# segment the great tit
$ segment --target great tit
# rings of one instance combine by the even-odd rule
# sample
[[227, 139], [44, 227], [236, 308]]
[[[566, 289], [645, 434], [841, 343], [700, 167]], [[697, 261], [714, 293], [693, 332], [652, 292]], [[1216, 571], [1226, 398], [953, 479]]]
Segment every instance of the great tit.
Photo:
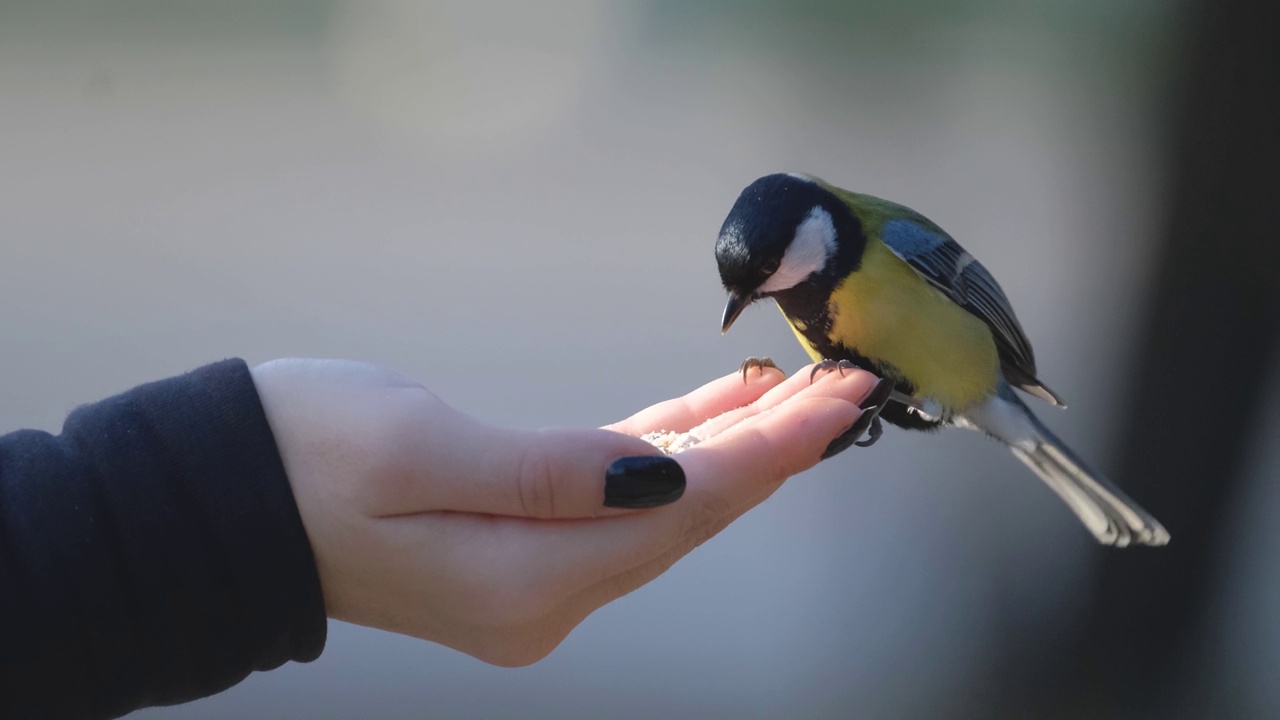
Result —
[[[936, 224], [909, 208], [868, 195], [851, 192], [804, 174], [773, 174], [758, 179], [741, 192], [723, 224], [715, 248], [720, 278], [729, 295], [721, 330], [726, 331], [748, 305], [763, 298], [774, 298], [806, 352], [826, 370], [860, 367], [893, 382], [893, 391], [870, 427], [870, 442], [880, 437], [879, 417], [902, 428], [925, 430], [951, 425], [978, 430], [1007, 446], [1070, 507], [1099, 542], [1110, 545], [1165, 545], [1171, 537], [1162, 525], [1078, 457], [1034, 416], [1014, 388], [1057, 406], [1065, 406], [1059, 396], [1038, 380], [1033, 351], [1001, 287], [986, 269]], [[833, 451], [842, 450], [858, 438], [849, 438]]]

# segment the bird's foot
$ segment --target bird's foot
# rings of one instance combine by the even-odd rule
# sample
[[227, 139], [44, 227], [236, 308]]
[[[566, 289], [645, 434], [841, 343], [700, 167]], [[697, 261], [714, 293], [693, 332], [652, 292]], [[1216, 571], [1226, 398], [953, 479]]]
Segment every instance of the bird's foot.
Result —
[[[863, 412], [849, 429], [832, 441], [822, 455], [822, 459], [827, 459], [843, 451], [852, 445], [863, 447], [869, 447], [875, 444], [883, 434], [883, 428], [879, 416], [894, 390], [895, 383], [891, 379], [882, 378], [871, 392], [859, 405]], [[868, 435], [867, 439], [861, 440], [864, 434]]]
[[759, 374], [762, 375], [765, 368], [780, 369], [772, 359], [768, 357], [759, 358], [752, 356], [745, 359], [740, 366], [739, 370], [742, 376], [744, 384], [747, 382], [747, 374], [750, 369], [757, 369]]
[[845, 359], [838, 360], [824, 359], [816, 364], [810, 373], [810, 383], [812, 384], [819, 372], [825, 372], [838, 371], [843, 378], [846, 370], [858, 369], [856, 365], [850, 361]]
[[[879, 405], [865, 408], [863, 412], [851, 427], [831, 442], [820, 458], [824, 460], [834, 456], [854, 445], [861, 447], [870, 447], [880, 438], [883, 433], [879, 415], [884, 405]], [[862, 435], [869, 432], [867, 440], [860, 440]]]
[[865, 448], [873, 446], [880, 438], [883, 434], [883, 428], [881, 420], [879, 416], [879, 409], [877, 408], [875, 416], [872, 420], [868, 430], [868, 434], [866, 439], [857, 440], [853, 443], [857, 446]]

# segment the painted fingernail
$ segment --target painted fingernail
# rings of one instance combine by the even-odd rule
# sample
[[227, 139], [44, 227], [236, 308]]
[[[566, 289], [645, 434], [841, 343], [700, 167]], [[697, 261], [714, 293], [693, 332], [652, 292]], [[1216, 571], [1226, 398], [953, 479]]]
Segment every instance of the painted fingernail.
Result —
[[888, 400], [895, 387], [894, 381], [888, 378], [882, 378], [864, 399], [859, 404], [860, 409], [866, 410], [872, 407], [883, 407]]
[[604, 506], [618, 508], [649, 508], [668, 504], [680, 498], [686, 487], [685, 474], [677, 461], [667, 456], [638, 456], [621, 458], [612, 463], [606, 471]]
[[879, 406], [864, 408], [862, 413], [854, 423], [831, 442], [821, 456], [822, 461], [828, 459], [842, 452], [859, 440], [879, 414]]

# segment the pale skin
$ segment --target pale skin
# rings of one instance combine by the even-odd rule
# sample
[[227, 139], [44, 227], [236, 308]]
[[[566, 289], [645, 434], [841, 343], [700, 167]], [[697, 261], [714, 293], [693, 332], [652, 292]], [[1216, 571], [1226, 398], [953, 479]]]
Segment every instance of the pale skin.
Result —
[[[279, 360], [255, 367], [252, 374], [280, 451], [316, 560], [329, 617], [437, 642], [499, 666], [522, 666], [546, 657], [589, 613], [649, 582], [779, 488], [785, 479], [816, 464], [827, 445], [861, 415], [858, 405], [874, 387], [877, 378], [862, 371], [820, 374], [811, 384], [809, 367], [789, 377], [770, 367], [735, 373], [601, 429], [516, 430], [491, 426], [459, 412], [416, 383], [384, 368], [349, 361]], [[620, 510], [603, 506], [605, 470], [620, 457], [659, 454], [639, 436], [657, 430], [684, 432], [698, 426], [703, 442], [675, 456], [688, 479], [684, 496], [669, 505], [641, 510]]]

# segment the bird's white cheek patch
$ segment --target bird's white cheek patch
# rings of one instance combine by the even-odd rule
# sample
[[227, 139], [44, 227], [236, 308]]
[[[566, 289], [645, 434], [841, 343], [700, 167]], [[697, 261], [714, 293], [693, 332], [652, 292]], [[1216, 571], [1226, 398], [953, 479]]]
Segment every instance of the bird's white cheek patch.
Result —
[[831, 215], [820, 206], [815, 206], [797, 228], [793, 239], [787, 248], [777, 271], [760, 286], [759, 291], [764, 293], [781, 291], [796, 286], [813, 274], [821, 271], [836, 250], [836, 234]]

